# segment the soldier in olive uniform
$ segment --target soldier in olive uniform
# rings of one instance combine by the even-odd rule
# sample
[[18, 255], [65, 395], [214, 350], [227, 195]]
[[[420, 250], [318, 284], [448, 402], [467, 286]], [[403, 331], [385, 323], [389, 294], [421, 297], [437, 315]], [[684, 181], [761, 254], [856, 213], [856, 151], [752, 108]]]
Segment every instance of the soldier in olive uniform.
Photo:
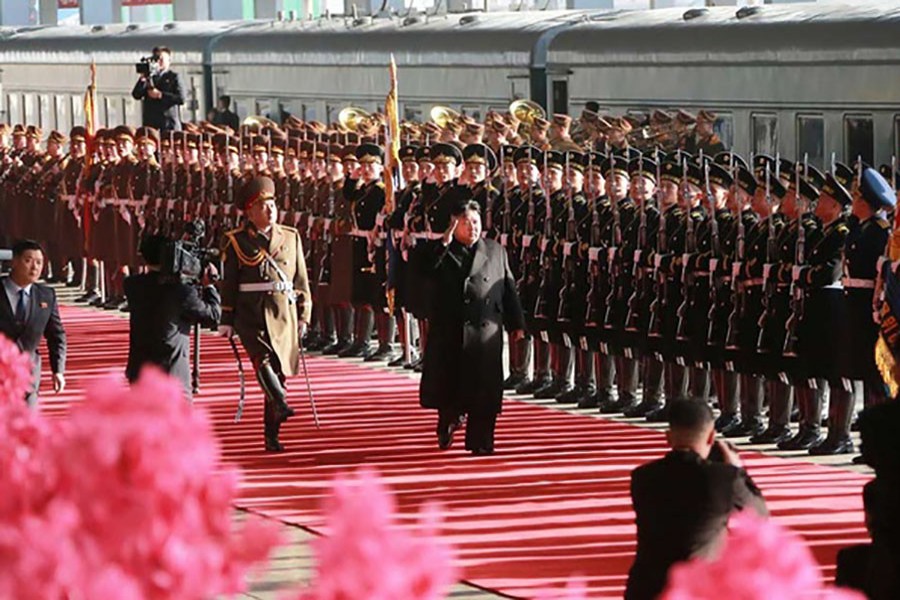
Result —
[[223, 312], [220, 332], [227, 336], [237, 334], [251, 359], [258, 380], [265, 395], [265, 450], [276, 452], [284, 449], [279, 439], [280, 425], [295, 413], [287, 402], [286, 377], [299, 374], [300, 340], [311, 315], [312, 304], [302, 244], [297, 230], [277, 223], [274, 182], [269, 177], [254, 177], [241, 190], [242, 208], [249, 221], [241, 228], [227, 233], [225, 237], [224, 274], [222, 285]]

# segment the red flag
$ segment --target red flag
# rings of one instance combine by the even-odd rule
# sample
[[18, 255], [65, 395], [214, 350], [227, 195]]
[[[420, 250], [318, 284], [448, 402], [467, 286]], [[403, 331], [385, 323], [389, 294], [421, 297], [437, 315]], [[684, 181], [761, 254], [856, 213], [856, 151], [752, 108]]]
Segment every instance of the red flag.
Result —
[[[96, 100], [96, 64], [92, 61], [90, 68], [90, 82], [86, 90], [83, 102], [86, 134], [86, 152], [82, 174], [82, 181], [86, 181], [90, 174], [95, 146]], [[84, 199], [84, 211], [82, 220], [84, 233], [85, 250], [88, 249], [92, 219], [92, 206], [93, 200], [90, 190], [76, 190]]]

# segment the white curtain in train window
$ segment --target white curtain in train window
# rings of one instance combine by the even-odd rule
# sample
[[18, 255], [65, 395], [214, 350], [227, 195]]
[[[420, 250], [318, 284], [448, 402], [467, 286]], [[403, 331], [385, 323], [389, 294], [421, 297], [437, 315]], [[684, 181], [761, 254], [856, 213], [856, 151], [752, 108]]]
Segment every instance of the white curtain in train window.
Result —
[[777, 126], [777, 115], [770, 113], [755, 113], [751, 115], [752, 154], [768, 154], [774, 156], [776, 153], [778, 145]]

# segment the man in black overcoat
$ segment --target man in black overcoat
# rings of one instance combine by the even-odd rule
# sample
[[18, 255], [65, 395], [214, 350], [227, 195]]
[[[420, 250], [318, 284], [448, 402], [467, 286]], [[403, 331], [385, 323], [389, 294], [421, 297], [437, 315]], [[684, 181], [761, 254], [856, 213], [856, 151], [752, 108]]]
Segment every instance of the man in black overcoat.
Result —
[[434, 280], [435, 292], [420, 390], [420, 405], [440, 411], [437, 429], [439, 445], [444, 450], [452, 444], [452, 436], [467, 414], [466, 449], [476, 455], [493, 454], [496, 417], [501, 411], [503, 391], [503, 326], [514, 340], [524, 335], [524, 317], [505, 249], [495, 241], [481, 238], [481, 219], [477, 202], [470, 201], [454, 209], [451, 223], [431, 259], [429, 274]]

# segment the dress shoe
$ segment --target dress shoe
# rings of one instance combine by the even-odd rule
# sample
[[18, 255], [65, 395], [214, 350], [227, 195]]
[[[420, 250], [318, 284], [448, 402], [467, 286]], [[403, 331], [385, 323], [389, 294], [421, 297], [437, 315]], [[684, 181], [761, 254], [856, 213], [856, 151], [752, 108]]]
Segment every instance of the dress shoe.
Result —
[[745, 437], [758, 435], [765, 431], [766, 427], [761, 417], [757, 416], [755, 416], [741, 420], [740, 425], [727, 432], [723, 431], [722, 433], [724, 437], [729, 438]]
[[793, 435], [789, 426], [781, 424], [771, 424], [765, 431], [760, 434], [752, 436], [749, 440], [751, 444], [779, 444], [790, 439]]
[[515, 388], [515, 393], [519, 395], [529, 395], [534, 393], [539, 388], [549, 385], [550, 379], [546, 376], [539, 376], [532, 380], [526, 380], [521, 384]]
[[403, 368], [407, 370], [411, 370], [415, 371], [415, 369], [423, 362], [423, 357], [419, 356], [414, 353], [411, 362], [404, 364]]
[[716, 431], [721, 432], [732, 429], [739, 426], [741, 421], [738, 415], [733, 412], [722, 412], [715, 422], [715, 427]]
[[526, 381], [527, 375], [523, 373], [512, 373], [503, 381], [503, 390], [513, 390]]
[[562, 391], [558, 394], [555, 397], [556, 402], [563, 404], [568, 404], [577, 403], [579, 398], [584, 395], [583, 386], [579, 384], [567, 390]]
[[265, 448], [266, 452], [282, 452], [284, 449], [284, 447], [276, 437], [265, 436]]
[[73, 278], [65, 283], [65, 287], [70, 288], [79, 287], [80, 285], [80, 278]]
[[363, 356], [364, 362], [377, 362], [384, 361], [391, 357], [392, 353], [392, 349], [390, 345], [384, 345], [367, 351]]
[[285, 422], [291, 417], [295, 415], [295, 410], [285, 402], [283, 403], [275, 405], [275, 418], [279, 424]]
[[865, 457], [861, 454], [858, 455], [853, 457], [852, 461], [851, 461], [854, 465], [858, 465], [869, 466], [865, 459]]
[[647, 422], [658, 423], [668, 422], [668, 405], [664, 405], [658, 409], [651, 412], [647, 414], [645, 418]]
[[[611, 407], [609, 410], [622, 408], [622, 412], [626, 418], [639, 418], [646, 417], [648, 414], [661, 408], [662, 404], [660, 401], [656, 400], [645, 399], [640, 402], [626, 408], [617, 403], [616, 407]], [[605, 414], [613, 414], [615, 413], [608, 412]], [[601, 414], [603, 411], [601, 408]]]
[[813, 446], [820, 444], [823, 439], [821, 433], [821, 429], [817, 426], [801, 425], [800, 429], [796, 435], [790, 439], [778, 444], [778, 448], [785, 451], [800, 450], [807, 450]]
[[359, 358], [364, 357], [369, 350], [369, 346], [368, 342], [363, 344], [354, 344], [342, 352], [341, 352], [336, 355], [340, 358]]
[[533, 397], [536, 399], [553, 399], [564, 391], [567, 391], [567, 385], [560, 381], [552, 380], [548, 384], [536, 389], [533, 393]]
[[122, 301], [122, 299], [117, 297], [110, 297], [106, 302], [101, 305], [104, 310], [117, 310], [119, 305]]
[[464, 416], [460, 416], [451, 421], [449, 425], [443, 430], [438, 432], [438, 440], [439, 448], [443, 450], [449, 449], [453, 443], [453, 437], [456, 431], [462, 426], [465, 421]]
[[104, 305], [104, 301], [101, 296], [97, 295], [96, 298], [88, 303], [90, 306], [100, 308]]
[[95, 291], [90, 291], [75, 299], [75, 303], [86, 303], [90, 304], [99, 298], [99, 294]]
[[321, 336], [310, 344], [306, 346], [307, 350], [314, 352], [321, 351], [325, 348], [337, 343], [336, 338], [332, 337], [325, 336]]
[[473, 456], [489, 456], [494, 454], [494, 448], [477, 448], [470, 451]]
[[309, 331], [302, 341], [303, 345], [307, 350], [313, 351], [312, 349], [321, 343], [322, 338], [318, 332], [314, 331]]
[[855, 447], [852, 439], [848, 436], [844, 436], [840, 437], [836, 436], [828, 436], [824, 442], [809, 448], [809, 454], [815, 456], [821, 456], [845, 454], [851, 454], [855, 452]]
[[419, 361], [415, 363], [413, 367], [413, 371], [416, 373], [422, 373], [424, 368], [424, 362], [423, 360], [419, 360]]
[[351, 345], [350, 340], [339, 340], [333, 344], [322, 349], [322, 355], [337, 355], [342, 352], [348, 349]]
[[387, 364], [388, 367], [394, 368], [403, 366], [405, 362], [405, 358], [402, 352], [400, 354], [391, 359]]

